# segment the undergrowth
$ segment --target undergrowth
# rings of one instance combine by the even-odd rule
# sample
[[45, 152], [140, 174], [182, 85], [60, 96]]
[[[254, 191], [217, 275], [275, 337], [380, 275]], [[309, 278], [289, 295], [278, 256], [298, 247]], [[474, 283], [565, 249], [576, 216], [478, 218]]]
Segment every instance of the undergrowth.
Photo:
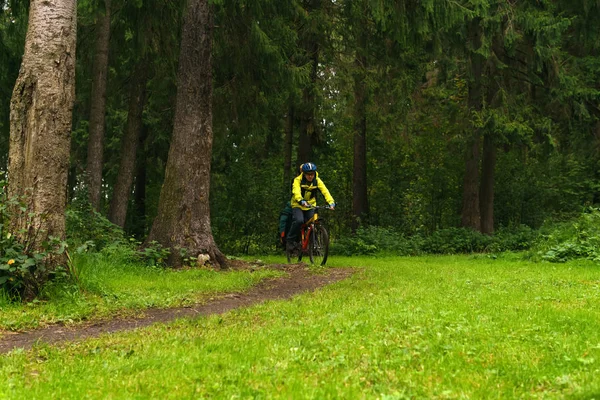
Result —
[[412, 399], [534, 399], [595, 398], [600, 388], [600, 309], [597, 301], [600, 270], [589, 261], [569, 262], [565, 265], [542, 264], [501, 257], [478, 256], [374, 257], [331, 258], [332, 265], [359, 267], [354, 277], [310, 294], [300, 295], [288, 301], [274, 301], [222, 314], [149, 327], [136, 331], [117, 333], [62, 346], [39, 345], [27, 352], [16, 351], [0, 360], [0, 398], [257, 398], [314, 399], [335, 398]]
[[146, 308], [153, 307], [170, 307], [181, 306], [203, 302], [213, 294], [243, 291], [270, 277], [279, 276], [280, 272], [258, 268], [254, 272], [244, 271], [217, 272], [209, 269], [191, 268], [175, 270], [158, 266], [150, 266], [139, 260], [137, 252], [130, 247], [116, 246], [108, 246], [99, 252], [74, 254], [73, 263], [79, 274], [79, 285], [55, 280], [45, 287], [41, 297], [29, 303], [11, 302], [7, 296], [0, 294], [0, 330], [15, 330], [26, 329], [57, 322], [72, 323], [84, 320], [101, 319], [116, 315], [133, 315]]

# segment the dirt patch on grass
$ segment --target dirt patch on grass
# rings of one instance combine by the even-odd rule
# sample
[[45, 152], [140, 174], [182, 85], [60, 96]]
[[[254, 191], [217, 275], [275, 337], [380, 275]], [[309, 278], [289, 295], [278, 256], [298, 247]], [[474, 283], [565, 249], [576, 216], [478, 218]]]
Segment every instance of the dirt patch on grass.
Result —
[[[269, 268], [286, 271], [287, 275], [282, 277], [266, 280], [246, 292], [227, 294], [206, 303], [185, 307], [162, 309], [148, 309], [143, 311], [143, 316], [135, 318], [118, 318], [110, 320], [72, 326], [54, 325], [26, 332], [8, 333], [0, 339], [0, 354], [19, 348], [30, 349], [35, 343], [42, 343], [55, 344], [68, 341], [80, 340], [101, 335], [107, 333], [131, 330], [157, 323], [163, 323], [185, 317], [190, 318], [215, 314], [221, 314], [236, 308], [248, 306], [270, 300], [287, 299], [297, 294], [314, 290], [346, 278], [352, 274], [354, 270], [347, 268], [326, 269], [321, 273], [312, 273], [305, 264], [270, 265]], [[244, 267], [240, 263], [236, 269]]]

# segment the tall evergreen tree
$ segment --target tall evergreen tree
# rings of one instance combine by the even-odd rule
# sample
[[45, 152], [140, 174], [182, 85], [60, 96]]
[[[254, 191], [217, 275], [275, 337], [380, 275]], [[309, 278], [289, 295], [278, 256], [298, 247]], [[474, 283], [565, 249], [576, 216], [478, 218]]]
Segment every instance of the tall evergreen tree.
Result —
[[[369, 40], [367, 31], [368, 27], [367, 21], [363, 19], [356, 27], [356, 52], [354, 62], [355, 66], [353, 79], [354, 85], [353, 162], [353, 207], [354, 223], [352, 228], [355, 233], [360, 223], [368, 222], [369, 211], [367, 177], [367, 104], [369, 100], [366, 78], [368, 45]], [[364, 15], [367, 10], [358, 10], [359, 14]], [[363, 2], [357, 2], [358, 8]]]
[[301, 164], [313, 160], [313, 146], [318, 140], [320, 125], [317, 120], [318, 96], [319, 89], [318, 78], [320, 55], [325, 44], [327, 30], [324, 18], [327, 0], [306, 0], [301, 3], [304, 8], [305, 16], [298, 30], [300, 54], [296, 54], [296, 62], [304, 64], [310, 68], [309, 78], [302, 89], [302, 97], [294, 106], [295, 110], [293, 114], [298, 120], [298, 140], [296, 164]]
[[148, 59], [140, 59], [134, 69], [130, 84], [130, 90], [129, 107], [126, 127], [122, 141], [120, 155], [121, 159], [110, 205], [109, 216], [109, 220], [120, 227], [124, 227], [126, 219], [132, 185], [134, 179], [137, 154], [137, 150], [140, 142], [140, 138], [143, 127], [143, 120], [142, 116], [144, 107], [146, 102], [147, 92], [146, 87], [148, 80], [149, 68]]
[[87, 159], [87, 173], [88, 193], [90, 197], [90, 201], [94, 209], [100, 210], [102, 186], [103, 159], [104, 147], [106, 103], [106, 95], [111, 22], [111, 0], [103, 0], [97, 13], [95, 54], [93, 65], [92, 87]]
[[[469, 126], [465, 135], [467, 139], [465, 154], [465, 169], [463, 183], [463, 195], [461, 217], [461, 223], [463, 227], [468, 227], [473, 229], [479, 231], [481, 224], [479, 190], [479, 180], [481, 133], [479, 129], [475, 127]], [[468, 106], [470, 111], [476, 113], [481, 111], [483, 106], [482, 80], [485, 58], [481, 53], [483, 30], [481, 23], [481, 17], [478, 16], [469, 21], [468, 34], [468, 45], [470, 49], [469, 58], [470, 74], [468, 96]]]
[[149, 242], [155, 240], [171, 250], [169, 263], [174, 266], [182, 265], [182, 251], [193, 257], [203, 254], [210, 256], [210, 262], [217, 266], [223, 265], [226, 260], [214, 241], [211, 228], [210, 207], [209, 201], [212, 145], [213, 138], [212, 125], [212, 44], [213, 36], [213, 9], [207, 0], [190, 0], [184, 22], [179, 61], [177, 99], [172, 139], [158, 207], [158, 214], [153, 224], [148, 238]]

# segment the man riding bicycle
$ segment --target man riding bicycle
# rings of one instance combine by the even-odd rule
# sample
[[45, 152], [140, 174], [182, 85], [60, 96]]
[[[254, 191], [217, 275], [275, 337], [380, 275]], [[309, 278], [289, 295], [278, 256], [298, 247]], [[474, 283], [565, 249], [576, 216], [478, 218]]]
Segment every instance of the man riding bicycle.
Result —
[[298, 242], [299, 240], [298, 236], [301, 227], [304, 222], [309, 220], [314, 215], [315, 211], [312, 207], [316, 206], [316, 190], [320, 191], [332, 210], [335, 206], [335, 202], [322, 180], [319, 178], [316, 165], [312, 163], [305, 163], [300, 168], [302, 173], [294, 179], [292, 186], [292, 194], [291, 203], [293, 220], [286, 239], [288, 252], [299, 248]]

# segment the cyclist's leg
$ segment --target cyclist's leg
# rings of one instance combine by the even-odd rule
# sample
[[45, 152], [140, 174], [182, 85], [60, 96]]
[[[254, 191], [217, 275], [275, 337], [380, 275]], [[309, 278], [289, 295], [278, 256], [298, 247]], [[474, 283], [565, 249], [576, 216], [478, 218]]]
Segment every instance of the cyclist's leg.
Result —
[[310, 209], [303, 212], [304, 216], [304, 222], [308, 221], [309, 220], [314, 216], [315, 212], [315, 210], [314, 209]]
[[286, 241], [289, 246], [295, 245], [299, 241], [299, 237], [300, 229], [304, 221], [304, 216], [303, 211], [299, 208], [292, 208], [292, 223], [287, 236]]
[[[308, 210], [304, 210], [302, 211], [303, 217], [303, 223], [305, 223], [312, 218], [315, 213], [315, 211], [314, 209], [310, 209]], [[298, 249], [302, 249], [303, 247], [303, 243], [301, 243], [302, 239], [303, 238], [298, 237], [298, 241], [299, 241], [298, 245]], [[302, 252], [302, 250], [300, 253], [301, 256]]]

